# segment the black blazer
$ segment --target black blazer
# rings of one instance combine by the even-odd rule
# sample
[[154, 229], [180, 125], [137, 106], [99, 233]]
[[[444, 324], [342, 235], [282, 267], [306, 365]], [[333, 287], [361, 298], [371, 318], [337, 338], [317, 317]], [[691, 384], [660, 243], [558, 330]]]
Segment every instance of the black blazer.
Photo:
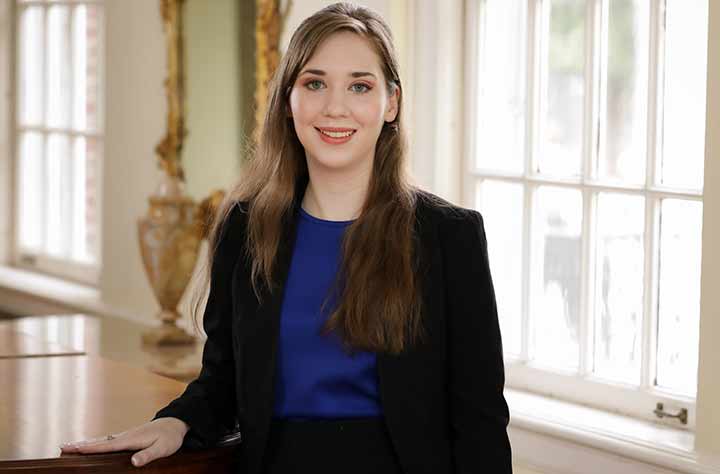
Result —
[[[511, 474], [511, 448], [507, 434], [509, 411], [503, 394], [504, 382], [503, 354], [494, 291], [489, 266], [483, 220], [479, 212], [454, 206], [429, 193], [418, 190], [416, 211], [423, 291], [425, 342], [397, 355], [377, 354], [377, 368], [382, 409], [393, 444], [405, 474]], [[204, 347], [201, 372], [180, 397], [158, 412], [154, 418], [172, 416], [184, 421], [191, 427], [184, 441], [184, 447], [209, 447], [230, 430], [239, 429], [242, 435], [238, 461], [242, 474], [259, 474], [273, 412], [275, 362], [283, 288], [289, 268], [297, 221], [294, 217], [300, 204], [296, 199], [277, 257], [280, 286], [271, 296], [266, 290], [260, 306], [250, 284], [249, 261], [243, 249], [247, 220], [245, 203], [235, 205], [222, 231], [211, 274], [210, 290], [202, 324], [208, 337]]]

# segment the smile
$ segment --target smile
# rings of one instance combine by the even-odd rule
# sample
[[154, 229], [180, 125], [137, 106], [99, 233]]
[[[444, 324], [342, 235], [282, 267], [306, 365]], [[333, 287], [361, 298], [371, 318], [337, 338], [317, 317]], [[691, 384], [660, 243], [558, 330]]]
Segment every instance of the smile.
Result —
[[323, 130], [316, 128], [315, 129], [319, 132], [321, 139], [327, 143], [334, 144], [341, 144], [349, 141], [356, 131], [356, 130], [333, 131], [327, 130]]

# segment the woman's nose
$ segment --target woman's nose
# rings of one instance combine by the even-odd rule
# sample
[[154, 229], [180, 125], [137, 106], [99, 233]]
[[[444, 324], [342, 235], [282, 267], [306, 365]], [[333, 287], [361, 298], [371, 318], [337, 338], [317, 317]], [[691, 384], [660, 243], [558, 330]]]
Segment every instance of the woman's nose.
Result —
[[331, 90], [326, 96], [327, 100], [324, 111], [325, 115], [332, 116], [343, 116], [348, 114], [348, 107], [346, 102], [347, 98], [344, 91], [340, 88], [336, 88], [335, 90]]

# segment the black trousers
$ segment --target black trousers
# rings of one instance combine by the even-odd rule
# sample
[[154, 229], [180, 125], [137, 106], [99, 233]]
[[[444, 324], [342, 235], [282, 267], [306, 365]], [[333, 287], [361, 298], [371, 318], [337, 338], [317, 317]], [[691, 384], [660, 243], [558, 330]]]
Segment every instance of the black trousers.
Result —
[[263, 463], [263, 474], [403, 474], [383, 418], [349, 418], [347, 419], [299, 420], [273, 420]]

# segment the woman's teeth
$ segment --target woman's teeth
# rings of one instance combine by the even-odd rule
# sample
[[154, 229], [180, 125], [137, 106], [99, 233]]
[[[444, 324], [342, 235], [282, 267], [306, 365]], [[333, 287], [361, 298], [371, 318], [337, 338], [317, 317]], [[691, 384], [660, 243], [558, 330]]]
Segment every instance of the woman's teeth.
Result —
[[354, 133], [354, 131], [342, 132], [334, 132], [326, 131], [318, 129], [320, 132], [330, 137], [336, 138], [340, 138], [347, 137]]

